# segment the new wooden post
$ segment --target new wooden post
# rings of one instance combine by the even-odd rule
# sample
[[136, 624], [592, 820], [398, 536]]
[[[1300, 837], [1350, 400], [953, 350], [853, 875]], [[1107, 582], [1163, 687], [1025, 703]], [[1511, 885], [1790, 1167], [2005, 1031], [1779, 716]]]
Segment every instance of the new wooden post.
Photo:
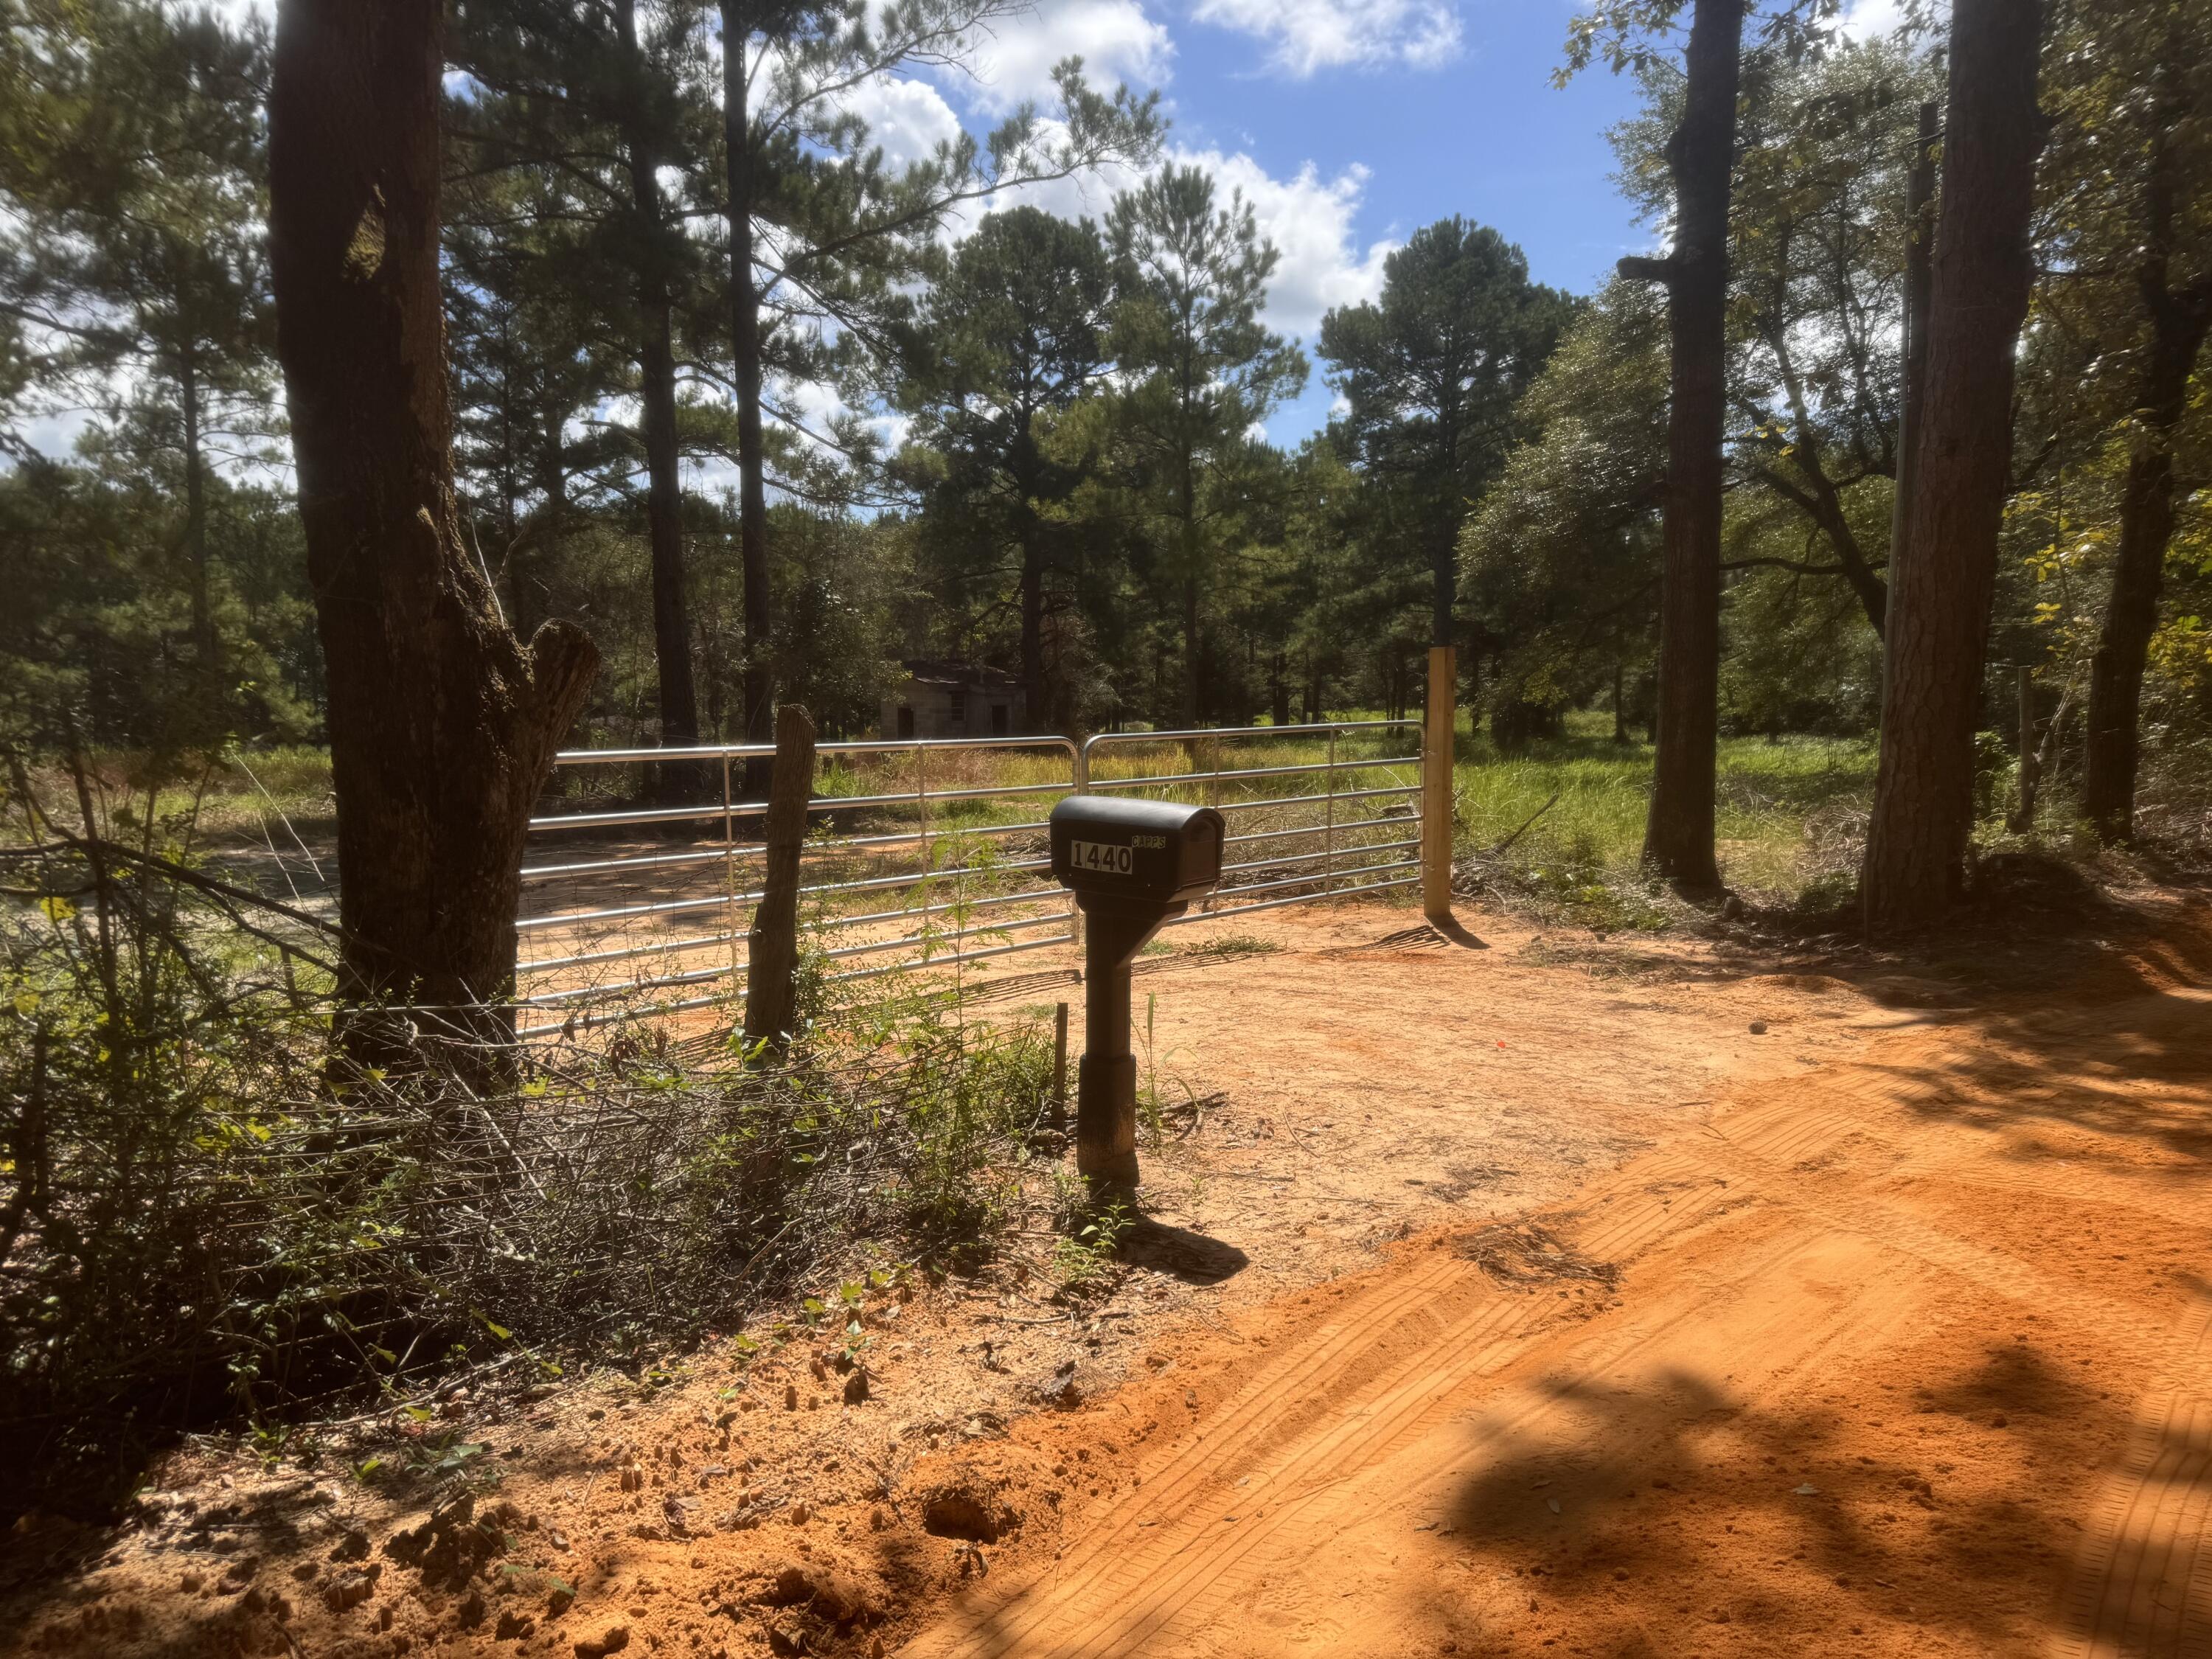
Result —
[[1431, 922], [1441, 925], [1452, 920], [1450, 888], [1454, 810], [1453, 781], [1455, 678], [1455, 649], [1449, 646], [1434, 646], [1429, 652], [1427, 698], [1424, 722], [1423, 817], [1421, 839], [1422, 887], [1425, 915]]
[[786, 704], [778, 709], [769, 802], [766, 817], [763, 894], [754, 913], [749, 939], [744, 1034], [749, 1043], [764, 1038], [779, 1051], [787, 1043], [795, 1018], [800, 865], [815, 769], [815, 730], [808, 713], [799, 705]]

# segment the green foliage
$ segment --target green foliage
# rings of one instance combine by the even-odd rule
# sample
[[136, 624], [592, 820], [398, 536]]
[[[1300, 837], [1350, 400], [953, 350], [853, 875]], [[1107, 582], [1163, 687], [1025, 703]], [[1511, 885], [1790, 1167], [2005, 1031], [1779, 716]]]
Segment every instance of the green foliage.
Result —
[[1308, 368], [1303, 354], [1259, 320], [1266, 283], [1279, 256], [1258, 234], [1253, 210], [1239, 193], [1218, 206], [1212, 178], [1197, 167], [1170, 166], [1116, 199], [1109, 225], [1119, 298], [1111, 339], [1123, 383], [1110, 411], [1116, 470], [1152, 563], [1162, 645], [1170, 638], [1181, 646], [1181, 718], [1191, 725], [1200, 717], [1209, 601], [1258, 476], [1269, 470], [1248, 434], [1278, 403], [1302, 388]]
[[[779, 1065], [746, 1055], [687, 1054], [651, 1025], [531, 1050], [512, 1088], [470, 1093], [427, 1067], [335, 1082], [323, 1070], [330, 1016], [327, 929], [306, 913], [253, 900], [199, 867], [196, 822], [78, 777], [82, 814], [47, 818], [19, 769], [9, 796], [21, 830], [0, 861], [10, 899], [0, 945], [0, 1431], [31, 1452], [11, 1473], [49, 1482], [47, 1502], [99, 1504], [151, 1436], [216, 1421], [279, 1422], [341, 1401], [401, 1401], [456, 1368], [496, 1367], [541, 1376], [740, 1322], [749, 1310], [876, 1240], [909, 1259], [957, 1262], [988, 1249], [1022, 1204], [1026, 1140], [1049, 1109], [1054, 1048], [1048, 1029], [968, 1023], [942, 1007], [878, 1013], [883, 1026], [823, 1036]], [[423, 1452], [452, 1473], [477, 1455], [459, 1442]]]
[[1638, 670], [1652, 649], [1656, 603], [1658, 505], [1663, 475], [1667, 368], [1656, 300], [1641, 286], [1616, 282], [1603, 290], [1547, 363], [1523, 403], [1520, 417], [1535, 434], [1508, 459], [1503, 477], [1466, 524], [1459, 542], [1463, 599], [1492, 654], [1489, 705], [1492, 711], [1525, 704], [1551, 709], [1583, 700], [1622, 666]]
[[[1601, 718], [1570, 716], [1565, 734], [1505, 755], [1481, 739], [1462, 751], [1455, 778], [1455, 810], [1462, 867], [1507, 904], [1594, 927], [1649, 928], [1674, 924], [1686, 913], [1662, 890], [1655, 890], [1639, 867], [1647, 808], [1651, 750], [1644, 744], [1615, 744]], [[1725, 738], [1720, 747], [1717, 825], [1723, 877], [1730, 885], [1765, 902], [1785, 902], [1839, 870], [1853, 869], [1873, 785], [1874, 747], [1863, 738]]]
[[1455, 216], [1423, 228], [1387, 258], [1380, 301], [1331, 311], [1322, 319], [1319, 351], [1332, 364], [1328, 380], [1349, 405], [1331, 434], [1360, 465], [1369, 512], [1381, 514], [1391, 532], [1366, 538], [1367, 581], [1378, 608], [1407, 610], [1413, 641], [1426, 644], [1431, 595], [1450, 615], [1455, 551], [1462, 523], [1498, 473], [1517, 432], [1516, 408], [1574, 312], [1567, 295], [1529, 281], [1522, 252], [1495, 230]]
[[1017, 617], [1018, 660], [1032, 699], [1031, 728], [1067, 729], [1087, 715], [1077, 631], [1070, 628], [1079, 555], [1091, 538], [1073, 532], [1069, 500], [1099, 471], [1097, 444], [1082, 442], [1082, 424], [1063, 420], [1079, 401], [1097, 394], [1107, 356], [1113, 281], [1103, 242], [1090, 220], [1074, 223], [1020, 206], [992, 215], [960, 247], [945, 279], [932, 293], [910, 346], [902, 400], [918, 416], [901, 469], [923, 499], [919, 542], [944, 600], [930, 629], [951, 645], [995, 610]]
[[270, 456], [273, 326], [263, 241], [264, 31], [127, 0], [77, 0], [69, 6], [0, 7], [0, 435], [21, 416], [47, 416], [76, 429], [80, 464], [63, 465], [9, 441], [21, 463], [0, 477], [0, 533], [15, 586], [0, 649], [0, 730], [21, 740], [187, 744], [213, 749], [228, 737], [299, 731], [305, 721], [294, 699], [314, 686], [295, 530], [278, 500], [242, 482]]

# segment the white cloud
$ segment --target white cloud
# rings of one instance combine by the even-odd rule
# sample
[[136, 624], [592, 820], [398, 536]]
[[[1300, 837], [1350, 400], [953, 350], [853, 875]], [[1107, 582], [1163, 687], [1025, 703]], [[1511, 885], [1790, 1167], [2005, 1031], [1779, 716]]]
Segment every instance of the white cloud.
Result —
[[1904, 0], [1846, 0], [1836, 24], [1840, 32], [1851, 38], [1863, 40], [1887, 34], [1894, 31], [1904, 21]]
[[1352, 224], [1368, 176], [1368, 169], [1357, 164], [1328, 180], [1309, 161], [1288, 179], [1276, 179], [1247, 154], [1176, 152], [1173, 158], [1179, 165], [1200, 167], [1214, 175], [1224, 204], [1232, 190], [1240, 191], [1252, 206], [1259, 230], [1281, 255], [1268, 289], [1266, 315], [1271, 327], [1296, 337], [1312, 335], [1327, 309], [1375, 298], [1382, 289], [1384, 260], [1397, 244], [1382, 239], [1359, 248]]
[[854, 88], [843, 100], [844, 106], [867, 123], [870, 143], [881, 146], [893, 166], [907, 166], [931, 155], [939, 143], [956, 139], [961, 131], [959, 118], [936, 88], [922, 81], [877, 77]]
[[[1252, 207], [1258, 231], [1279, 250], [1279, 263], [1269, 282], [1265, 316], [1269, 327], [1292, 337], [1310, 338], [1328, 309], [1377, 298], [1382, 289], [1385, 259], [1399, 243], [1386, 238], [1360, 245], [1353, 226], [1370, 172], [1357, 164], [1327, 179], [1310, 161], [1288, 178], [1276, 179], [1248, 153], [1170, 149], [1164, 161], [1180, 166], [1200, 167], [1216, 179], [1218, 204], [1227, 207], [1232, 191], [1240, 191]], [[1127, 169], [1109, 168], [1088, 175], [1005, 192], [991, 206], [1032, 205], [1066, 218], [1103, 217], [1115, 195], [1140, 182], [1140, 176]]]
[[1435, 67], [1458, 56], [1462, 41], [1459, 16], [1450, 0], [1200, 0], [1192, 15], [1197, 20], [1252, 36], [1270, 45], [1269, 65], [1280, 72], [1302, 79], [1330, 68], [1395, 64], [1419, 68]]
[[1147, 16], [1139, 0], [1042, 0], [1034, 9], [999, 21], [975, 40], [972, 72], [948, 71], [946, 83], [966, 88], [965, 101], [986, 114], [1003, 114], [1026, 100], [1048, 105], [1054, 95], [1050, 70], [1061, 58], [1079, 55], [1092, 82], [1107, 85], [1123, 81], [1143, 91], [1169, 79], [1174, 46], [1164, 26]]

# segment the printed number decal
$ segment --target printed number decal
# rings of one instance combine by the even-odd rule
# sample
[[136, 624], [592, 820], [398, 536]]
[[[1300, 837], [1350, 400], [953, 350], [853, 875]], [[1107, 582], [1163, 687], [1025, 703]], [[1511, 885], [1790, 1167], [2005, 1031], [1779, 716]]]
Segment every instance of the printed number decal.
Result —
[[1125, 875], [1132, 873], [1133, 866], [1133, 848], [1127, 845], [1113, 845], [1073, 840], [1070, 844], [1071, 864], [1077, 869], [1090, 872]]

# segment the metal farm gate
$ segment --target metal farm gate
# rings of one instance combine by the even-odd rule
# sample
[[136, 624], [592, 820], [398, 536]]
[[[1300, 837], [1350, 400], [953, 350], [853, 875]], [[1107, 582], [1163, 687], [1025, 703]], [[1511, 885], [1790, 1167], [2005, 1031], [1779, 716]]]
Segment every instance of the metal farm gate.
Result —
[[[1217, 805], [1231, 820], [1223, 887], [1184, 923], [1419, 884], [1425, 782], [1420, 721], [1399, 720], [1092, 736], [822, 743], [801, 875], [802, 915], [818, 971], [832, 981], [963, 972], [969, 963], [1076, 944], [1079, 921], [1070, 897], [1048, 878], [1045, 816], [1058, 798], [1084, 789]], [[764, 802], [738, 799], [745, 761], [774, 754], [771, 744], [563, 751], [539, 817], [532, 819], [519, 937], [522, 1034], [550, 1037], [638, 1013], [674, 1013], [723, 1004], [741, 989], [752, 908], [763, 895]]]

